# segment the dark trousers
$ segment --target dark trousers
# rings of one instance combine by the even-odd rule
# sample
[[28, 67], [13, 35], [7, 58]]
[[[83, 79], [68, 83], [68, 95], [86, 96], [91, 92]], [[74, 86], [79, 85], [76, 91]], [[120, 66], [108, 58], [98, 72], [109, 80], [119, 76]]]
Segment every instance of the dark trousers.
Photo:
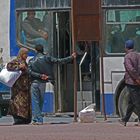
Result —
[[135, 109], [138, 116], [139, 122], [140, 120], [140, 86], [131, 85], [127, 85], [127, 87], [129, 94], [128, 105], [125, 117], [124, 116], [123, 121], [128, 122], [131, 116], [131, 115], [134, 111], [134, 109]]

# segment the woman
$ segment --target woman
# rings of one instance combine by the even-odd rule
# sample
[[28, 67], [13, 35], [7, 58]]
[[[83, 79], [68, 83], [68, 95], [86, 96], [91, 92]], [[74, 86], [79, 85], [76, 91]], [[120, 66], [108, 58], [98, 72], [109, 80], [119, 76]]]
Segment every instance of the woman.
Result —
[[7, 69], [12, 71], [15, 70], [21, 70], [22, 72], [21, 76], [20, 76], [11, 89], [12, 94], [10, 102], [8, 114], [13, 116], [14, 120], [14, 124], [26, 124], [30, 123], [31, 119], [31, 105], [30, 88], [30, 81], [29, 76], [27, 71], [27, 67], [28, 67], [26, 62], [28, 51], [29, 50], [25, 48], [21, 48], [19, 51], [18, 56], [10, 62], [7, 65]]

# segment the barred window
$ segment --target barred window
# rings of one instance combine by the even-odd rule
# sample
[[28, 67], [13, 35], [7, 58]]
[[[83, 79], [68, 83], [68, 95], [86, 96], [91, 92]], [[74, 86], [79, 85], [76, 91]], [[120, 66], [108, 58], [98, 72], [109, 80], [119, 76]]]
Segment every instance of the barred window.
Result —
[[45, 7], [49, 8], [56, 7], [58, 8], [69, 7], [71, 6], [71, 0], [21, 0], [23, 1], [19, 0], [16, 0], [16, 8], [47, 8]]
[[127, 9], [123, 10], [107, 10], [106, 13], [106, 17], [105, 34], [105, 42], [106, 52], [111, 53], [124, 53], [124, 47], [125, 41], [129, 39], [133, 39], [135, 43], [135, 49], [138, 51], [140, 51], [140, 46], [139, 48], [140, 40], [140, 10], [138, 9], [133, 10], [129, 9], [130, 10]]
[[140, 5], [140, 0], [104, 0], [103, 3], [105, 5]]

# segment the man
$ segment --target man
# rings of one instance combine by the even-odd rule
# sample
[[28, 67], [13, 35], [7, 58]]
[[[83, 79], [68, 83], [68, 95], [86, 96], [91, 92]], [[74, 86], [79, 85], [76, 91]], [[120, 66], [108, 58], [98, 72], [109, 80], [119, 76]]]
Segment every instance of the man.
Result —
[[28, 11], [27, 13], [27, 17], [25, 19], [22, 24], [22, 28], [24, 32], [26, 39], [26, 43], [31, 45], [33, 47], [38, 44], [40, 44], [44, 46], [46, 49], [47, 47], [48, 33], [44, 30], [42, 21], [38, 18], [35, 17], [36, 14], [35, 11]]
[[44, 54], [43, 46], [39, 44], [35, 46], [35, 49], [37, 53], [37, 55], [29, 61], [29, 73], [31, 76], [32, 82], [31, 86], [32, 106], [32, 124], [43, 124], [43, 118], [41, 113], [42, 111], [42, 106], [43, 98], [45, 91], [46, 82], [54, 83], [53, 65], [55, 63], [63, 63], [61, 64], [67, 63], [72, 61], [72, 59], [76, 57], [76, 54], [74, 53], [70, 56], [65, 58], [59, 59]]
[[126, 126], [127, 122], [128, 122], [131, 115], [134, 111], [135, 108], [138, 116], [139, 122], [140, 120], [140, 67], [139, 69], [140, 61], [140, 54], [134, 51], [134, 41], [132, 40], [127, 40], [125, 43], [125, 48], [126, 54], [124, 59], [125, 73], [125, 80], [126, 86], [128, 90], [129, 94], [128, 106], [127, 108], [126, 115], [120, 120], [119, 120], [122, 125]]

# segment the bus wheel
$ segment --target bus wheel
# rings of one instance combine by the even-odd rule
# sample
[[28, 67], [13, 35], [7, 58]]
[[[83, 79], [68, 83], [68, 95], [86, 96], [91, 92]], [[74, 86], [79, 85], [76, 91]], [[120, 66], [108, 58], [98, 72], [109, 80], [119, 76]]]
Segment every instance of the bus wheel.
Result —
[[[118, 101], [118, 105], [119, 115], [122, 119], [124, 117], [127, 109], [128, 103], [128, 92], [126, 88], [127, 87], [124, 87], [120, 94]], [[128, 121], [137, 121], [138, 119], [137, 115], [135, 114], [137, 113], [133, 113], [131, 116], [130, 120]]]

